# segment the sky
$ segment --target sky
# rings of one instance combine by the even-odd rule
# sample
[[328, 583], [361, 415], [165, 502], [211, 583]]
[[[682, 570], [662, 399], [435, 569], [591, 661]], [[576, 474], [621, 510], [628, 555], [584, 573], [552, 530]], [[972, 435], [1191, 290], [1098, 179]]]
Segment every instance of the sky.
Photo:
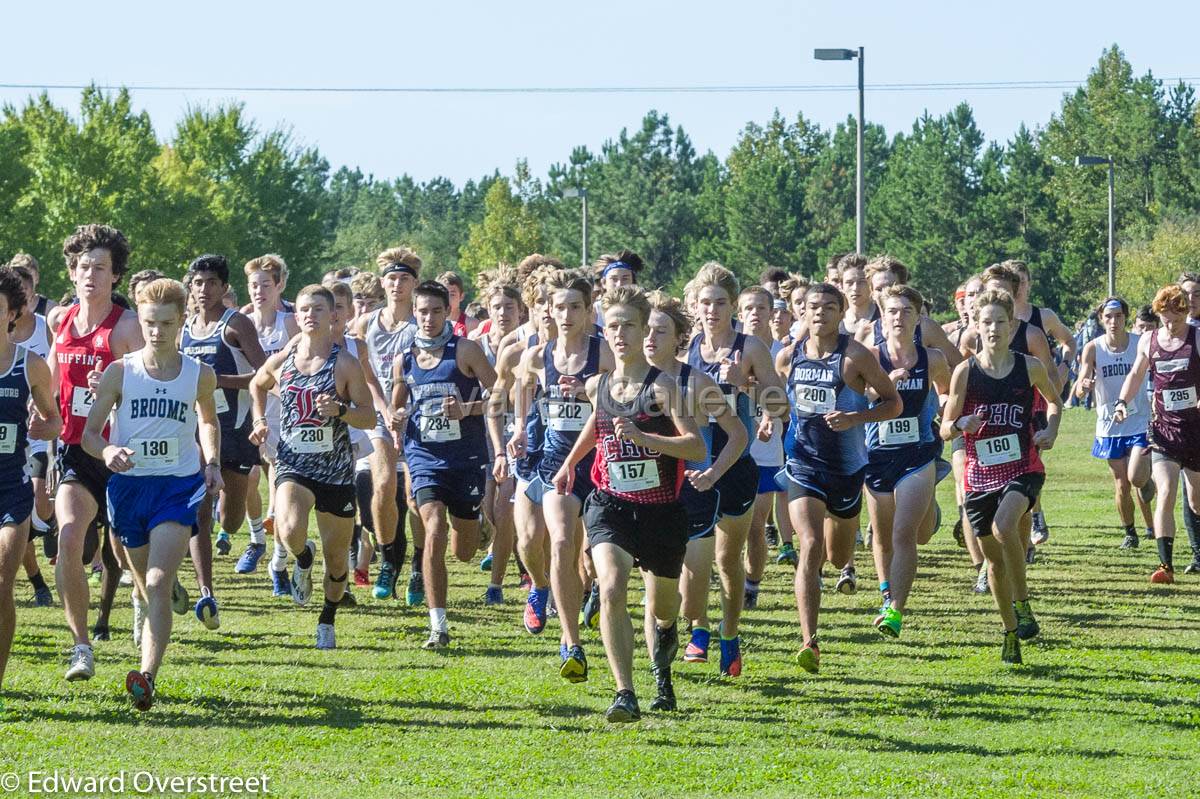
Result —
[[[1139, 74], [1200, 81], [1194, 38], [1200, 19], [1200, 5], [1189, 0], [1128, 2], [885, 3], [731, 2], [478, 2], [210, 2], [202, 4], [106, 2], [98, 14], [96, 3], [23, 3], [6, 6], [4, 47], [0, 48], [0, 84], [174, 86], [183, 90], [134, 90], [134, 106], [149, 112], [160, 138], [168, 138], [187, 108], [240, 100], [261, 129], [288, 128], [298, 144], [318, 147], [334, 168], [348, 164], [383, 179], [409, 174], [421, 182], [442, 175], [459, 183], [496, 171], [510, 175], [520, 157], [540, 176], [582, 144], [594, 151], [655, 108], [685, 129], [697, 150], [726, 157], [746, 122], [768, 120], [775, 109], [831, 128], [856, 110], [855, 63], [814, 61], [814, 47], [865, 47], [866, 115], [892, 134], [909, 128], [924, 111], [937, 115], [966, 100], [988, 140], [1007, 140], [1021, 123], [1043, 126], [1060, 104], [1065, 88], [885, 91], [879, 84], [1084, 81], [1105, 48], [1116, 42]], [[294, 93], [232, 91], [239, 87], [639, 87], [842, 85], [845, 89], [818, 92], [465, 94], [461, 93]], [[49, 92], [55, 103], [77, 112], [78, 89], [56, 89]], [[0, 87], [0, 101], [20, 105], [37, 89]]]

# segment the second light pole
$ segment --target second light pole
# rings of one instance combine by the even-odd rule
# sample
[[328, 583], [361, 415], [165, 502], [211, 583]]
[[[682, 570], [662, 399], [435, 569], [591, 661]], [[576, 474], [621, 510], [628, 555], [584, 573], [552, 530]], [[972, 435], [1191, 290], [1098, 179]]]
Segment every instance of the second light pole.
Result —
[[865, 239], [864, 172], [864, 127], [865, 119], [864, 76], [864, 62], [865, 50], [860, 46], [857, 50], [838, 48], [819, 48], [814, 50], [814, 59], [819, 60], [850, 60], [858, 58], [858, 110], [856, 148], [856, 252], [864, 255]]
[[588, 265], [588, 194], [587, 188], [579, 187], [568, 187], [563, 190], [562, 195], [565, 198], [569, 198], [580, 197], [582, 205], [582, 266], [586, 269]]

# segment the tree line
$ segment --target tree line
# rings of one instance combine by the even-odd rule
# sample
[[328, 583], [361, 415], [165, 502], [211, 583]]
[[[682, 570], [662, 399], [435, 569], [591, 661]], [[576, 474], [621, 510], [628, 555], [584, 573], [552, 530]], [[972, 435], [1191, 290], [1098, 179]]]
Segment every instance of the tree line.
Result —
[[[50, 295], [69, 288], [61, 269], [61, 242], [77, 223], [100, 221], [120, 226], [133, 244], [132, 268], [178, 269], [201, 252], [220, 252], [237, 263], [270, 251], [285, 256], [298, 286], [337, 266], [369, 266], [378, 251], [401, 242], [416, 248], [433, 270], [456, 269], [467, 276], [538, 250], [576, 263], [581, 249], [580, 200], [562, 197], [564, 188], [585, 187], [589, 193], [590, 256], [628, 246], [651, 265], [643, 282], [677, 288], [706, 260], [719, 260], [750, 282], [766, 265], [819, 275], [829, 255], [854, 249], [855, 120], [824, 130], [799, 113], [746, 124], [728, 157], [697, 153], [685, 131], [656, 110], [594, 151], [582, 146], [538, 177], [520, 160], [509, 177], [496, 172], [458, 186], [448, 179], [378, 178], [348, 166], [334, 170], [316, 148], [298, 147], [284, 129], [261, 131], [239, 103], [189, 109], [165, 142], [157, 139], [148, 114], [134, 110], [128, 91], [108, 92], [84, 89], [77, 116], [53, 104], [45, 94], [4, 109], [0, 127], [0, 259], [25, 250], [44, 263], [43, 281]], [[1035, 273], [1035, 299], [1077, 317], [1104, 294], [1107, 238], [1106, 170], [1073, 166], [1076, 154], [1110, 155], [1115, 159], [1119, 290], [1137, 304], [1181, 270], [1200, 268], [1200, 124], [1193, 86], [1166, 86], [1149, 72], [1139, 77], [1115, 44], [1044, 124], [1020, 128], [1007, 142], [986, 142], [966, 102], [937, 117], [926, 111], [909, 129], [891, 135], [874, 123], [864, 130], [867, 253], [889, 253], [909, 265], [916, 285], [936, 300], [946, 299], [965, 277], [1004, 257], [1024, 259]]]

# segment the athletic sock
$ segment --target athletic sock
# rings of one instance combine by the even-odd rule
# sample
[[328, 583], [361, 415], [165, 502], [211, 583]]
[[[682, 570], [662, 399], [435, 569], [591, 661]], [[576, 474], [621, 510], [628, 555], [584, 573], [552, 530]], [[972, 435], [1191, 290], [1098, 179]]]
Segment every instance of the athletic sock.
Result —
[[300, 553], [296, 555], [296, 559], [297, 567], [304, 570], [307, 570], [311, 568], [313, 564], [313, 552], [311, 548], [305, 546]]
[[494, 583], [489, 582], [489, 589], [501, 590], [502, 589], [502, 585]]
[[250, 544], [265, 545], [265, 532], [261, 518], [250, 518]]
[[448, 625], [445, 608], [430, 608], [429, 611], [431, 629], [436, 632], [448, 632]]
[[39, 591], [48, 587], [40, 571], [29, 578], [30, 582], [34, 589]]
[[753, 581], [746, 577], [744, 588], [745, 592], [755, 594], [759, 593], [760, 583], [762, 581]]
[[333, 602], [326, 598], [319, 616], [319, 624], [334, 624], [336, 612], [339, 606], [337, 602]]
[[274, 571], [282, 571], [286, 570], [288, 561], [288, 553], [280, 541], [276, 540], [274, 546], [270, 567]]
[[1161, 563], [1173, 570], [1173, 546], [1174, 538], [1161, 537], [1157, 539], [1157, 545]]
[[879, 585], [879, 589], [881, 594], [888, 595], [890, 592], [890, 582], [885, 580], [886, 581], [880, 581]]
[[413, 547], [412, 571], [415, 573], [423, 573], [423, 548]]

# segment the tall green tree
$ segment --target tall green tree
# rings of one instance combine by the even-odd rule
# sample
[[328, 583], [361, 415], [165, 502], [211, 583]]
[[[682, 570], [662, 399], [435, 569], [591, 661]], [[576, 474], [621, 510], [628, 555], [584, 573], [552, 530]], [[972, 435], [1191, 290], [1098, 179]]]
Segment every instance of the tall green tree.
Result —
[[461, 247], [459, 263], [464, 273], [472, 279], [481, 271], [495, 267], [500, 262], [514, 264], [527, 255], [541, 249], [543, 240], [540, 222], [526, 206], [520, 197], [514, 196], [508, 179], [501, 178], [492, 182], [484, 198], [484, 214], [481, 222], [470, 224], [467, 242]]

